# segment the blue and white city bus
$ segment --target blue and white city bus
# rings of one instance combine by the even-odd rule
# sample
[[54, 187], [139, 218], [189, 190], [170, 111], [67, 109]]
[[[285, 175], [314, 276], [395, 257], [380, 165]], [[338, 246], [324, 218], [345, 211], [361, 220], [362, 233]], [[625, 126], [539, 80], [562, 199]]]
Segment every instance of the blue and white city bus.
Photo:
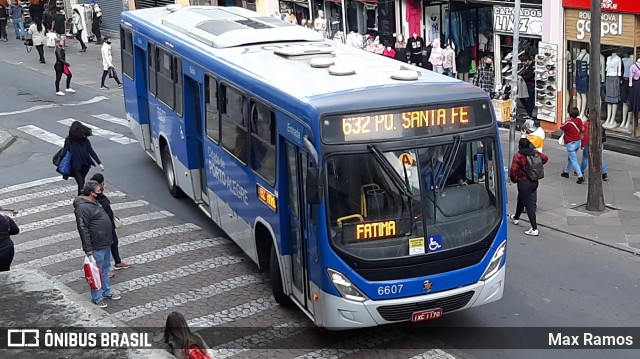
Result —
[[343, 329], [439, 318], [444, 314], [496, 301], [503, 296], [506, 254], [505, 187], [497, 125], [489, 97], [482, 91], [466, 83], [390, 59], [324, 39], [319, 33], [241, 8], [229, 7], [184, 7], [172, 6], [123, 12], [121, 19], [122, 61], [126, 110], [131, 129], [145, 150], [163, 170], [171, 194], [188, 196], [262, 269], [269, 272], [275, 300], [283, 305], [295, 303], [320, 327]]

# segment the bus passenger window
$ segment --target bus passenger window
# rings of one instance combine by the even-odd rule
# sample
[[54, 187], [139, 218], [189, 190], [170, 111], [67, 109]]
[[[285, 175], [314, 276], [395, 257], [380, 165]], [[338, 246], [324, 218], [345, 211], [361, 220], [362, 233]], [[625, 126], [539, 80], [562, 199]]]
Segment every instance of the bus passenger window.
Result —
[[251, 155], [251, 166], [254, 171], [260, 175], [272, 185], [276, 184], [275, 183], [276, 168], [275, 163], [276, 156], [275, 139], [275, 113], [268, 107], [259, 103], [253, 102], [251, 110], [251, 141], [250, 145]]
[[168, 52], [159, 49], [157, 62], [158, 66], [157, 77], [157, 98], [173, 110], [174, 108], [174, 88], [172, 64], [172, 57]]
[[134, 80], [134, 64], [133, 45], [133, 41], [132, 32], [128, 30], [121, 29], [121, 51], [122, 65], [123, 73], [130, 79]]
[[242, 93], [232, 88], [225, 86], [221, 86], [221, 89], [224, 88], [223, 94], [224, 98], [224, 109], [221, 118], [221, 142], [224, 148], [240, 160], [243, 164], [247, 163], [246, 138], [248, 133], [244, 118], [245, 108], [245, 99]]
[[206, 114], [206, 133], [209, 138], [216, 143], [219, 143], [220, 127], [220, 120], [218, 108], [217, 87], [217, 81], [208, 74], [205, 78], [205, 92]]
[[152, 44], [148, 44], [148, 54], [149, 76], [149, 91], [153, 96], [157, 96], [157, 48]]
[[182, 117], [183, 111], [183, 100], [182, 85], [183, 79], [181, 59], [177, 57], [173, 57], [173, 75], [175, 87], [174, 86], [175, 92], [175, 113]]

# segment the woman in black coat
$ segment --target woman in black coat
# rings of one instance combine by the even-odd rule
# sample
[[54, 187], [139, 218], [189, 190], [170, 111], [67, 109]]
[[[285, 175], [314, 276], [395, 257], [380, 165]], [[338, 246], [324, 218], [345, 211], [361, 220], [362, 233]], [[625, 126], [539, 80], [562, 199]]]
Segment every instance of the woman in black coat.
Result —
[[90, 141], [88, 137], [92, 135], [92, 130], [78, 121], [74, 121], [70, 127], [68, 136], [65, 140], [65, 142], [61, 156], [62, 159], [68, 150], [71, 154], [71, 170], [70, 175], [62, 175], [65, 180], [71, 176], [76, 180], [78, 187], [78, 196], [80, 195], [84, 186], [85, 180], [91, 166], [95, 166], [96, 162], [102, 171], [106, 169], [93, 149]]
[[14, 245], [10, 237], [11, 235], [15, 235], [19, 233], [19, 228], [13, 220], [8, 216], [4, 215], [0, 215], [0, 272], [9, 271], [14, 255]]

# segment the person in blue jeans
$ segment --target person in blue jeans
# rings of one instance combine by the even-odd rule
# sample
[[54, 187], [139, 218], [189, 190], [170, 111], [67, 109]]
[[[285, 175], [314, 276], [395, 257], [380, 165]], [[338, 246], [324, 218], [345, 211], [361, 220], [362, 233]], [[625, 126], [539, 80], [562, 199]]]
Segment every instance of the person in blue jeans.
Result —
[[85, 182], [82, 192], [82, 196], [77, 197], [73, 203], [76, 222], [82, 245], [83, 250], [88, 257], [92, 255], [101, 271], [102, 287], [97, 290], [91, 290], [91, 301], [101, 308], [107, 308], [104, 298], [115, 300], [121, 299], [120, 295], [113, 292], [110, 286], [109, 272], [110, 268], [111, 250], [111, 246], [113, 242], [112, 232], [113, 224], [108, 215], [98, 201], [97, 198], [102, 191], [102, 188], [98, 182], [92, 180]]
[[[590, 126], [589, 121], [585, 121], [583, 127], [583, 133], [582, 144], [583, 152], [581, 164], [581, 170], [583, 174], [584, 174], [588, 166], [589, 158], [589, 132]], [[602, 155], [602, 177], [603, 181], [608, 181], [607, 167], [606, 163], [604, 159], [604, 155]], [[606, 135], [604, 127], [602, 127], [602, 143], [606, 142]], [[601, 153], [603, 149], [601, 146]]]
[[23, 17], [23, 9], [18, 0], [13, 0], [10, 6], [10, 15], [15, 31], [16, 39], [20, 39], [25, 40], [26, 35], [25, 33]]
[[568, 161], [566, 166], [561, 175], [562, 177], [569, 178], [570, 168], [573, 166], [578, 177], [577, 183], [580, 184], [585, 181], [578, 160], [577, 151], [581, 149], [581, 144], [583, 128], [583, 122], [579, 117], [579, 110], [574, 107], [569, 112], [571, 119], [561, 126], [561, 128], [564, 132], [564, 139], [568, 155]]

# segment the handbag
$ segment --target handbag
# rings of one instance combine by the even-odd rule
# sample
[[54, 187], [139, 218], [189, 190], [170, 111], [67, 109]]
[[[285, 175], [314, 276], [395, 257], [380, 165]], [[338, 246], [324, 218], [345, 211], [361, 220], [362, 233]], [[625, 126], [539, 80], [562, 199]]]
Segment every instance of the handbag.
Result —
[[59, 166], [60, 162], [61, 161], [64, 148], [62, 148], [59, 150], [53, 155], [52, 162], [55, 167]]
[[61, 174], [63, 175], [67, 175], [67, 176], [71, 174], [71, 164], [72, 156], [70, 151], [67, 151], [60, 161], [57, 167], [57, 171]]
[[[564, 137], [564, 133], [563, 133], [558, 140], [558, 143], [562, 146], [566, 146], [565, 140]], [[570, 123], [577, 129], [575, 130], [579, 130], [576, 124], [572, 122], [568, 122]]]
[[114, 73], [115, 71], [113, 67], [109, 67], [108, 70], [108, 74], [109, 78], [114, 78]]
[[63, 64], [63, 73], [68, 76], [69, 75], [71, 74], [69, 66], [65, 64], [64, 66]]
[[87, 282], [91, 290], [97, 290], [101, 289], [102, 285], [101, 271], [95, 260], [96, 259], [92, 256], [85, 256], [83, 267], [84, 275]]
[[114, 220], [113, 220], [115, 228], [117, 229], [122, 227], [123, 225], [122, 221], [118, 218], [120, 217], [114, 215]]
[[47, 40], [46, 45], [51, 48], [55, 47], [56, 39], [56, 34], [53, 32], [47, 32], [46, 35]]

